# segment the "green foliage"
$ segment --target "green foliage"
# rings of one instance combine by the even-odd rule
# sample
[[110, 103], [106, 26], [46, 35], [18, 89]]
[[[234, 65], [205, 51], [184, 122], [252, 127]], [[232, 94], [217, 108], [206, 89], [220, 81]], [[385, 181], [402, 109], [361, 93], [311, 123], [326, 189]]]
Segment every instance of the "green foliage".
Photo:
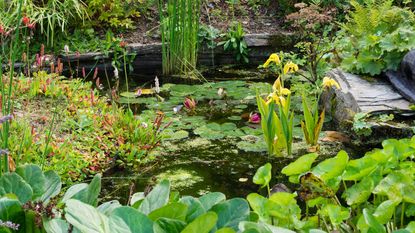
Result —
[[88, 6], [87, 10], [88, 14], [91, 19], [94, 26], [98, 26], [102, 27], [107, 26], [117, 29], [121, 28], [128, 29], [135, 29], [134, 21], [141, 16], [139, 10], [142, 3], [141, 1], [129, 0], [86, 0], [85, 2]]
[[198, 49], [198, 36], [200, 20], [200, 0], [168, 0], [166, 8], [164, 11], [164, 4], [162, 0], [159, 0], [159, 7], [160, 20], [161, 24], [160, 27], [162, 42], [162, 50], [163, 72], [165, 74], [186, 74], [195, 73], [196, 70]]
[[348, 71], [363, 74], [377, 75], [386, 70], [396, 70], [406, 52], [415, 47], [415, 40], [412, 39], [415, 37], [415, 17], [412, 11], [405, 8], [400, 8], [392, 5], [392, 0], [377, 0], [375, 1], [365, 1], [362, 3], [355, 1], [350, 2], [354, 9], [352, 10], [347, 18], [347, 22], [342, 25], [342, 29], [339, 33], [336, 45], [337, 52], [341, 59], [341, 66]]
[[308, 145], [314, 146], [318, 145], [318, 141], [321, 130], [324, 122], [325, 114], [325, 110], [323, 109], [319, 115], [318, 106], [318, 98], [316, 102], [314, 102], [312, 107], [310, 108], [307, 102], [306, 98], [303, 94], [302, 98], [302, 102], [304, 117], [304, 121], [301, 122], [301, 127], [304, 133], [304, 136]]
[[198, 36], [199, 38], [199, 44], [203, 44], [205, 43], [209, 49], [213, 49], [216, 48], [217, 44], [216, 41], [219, 37], [220, 35], [220, 31], [216, 28], [210, 25], [202, 25], [199, 30]]
[[[49, 0], [45, 1], [25, 0], [23, 2], [22, 12], [30, 19], [30, 23], [34, 23], [36, 29], [34, 30], [36, 34], [46, 37], [47, 44], [53, 46], [57, 37], [66, 35], [69, 27], [84, 22], [88, 17], [84, 3], [80, 0]], [[19, 0], [13, 0], [11, 1], [6, 1], [6, 5], [0, 5], [0, 12], [6, 17], [2, 20], [6, 27], [13, 27], [18, 21], [18, 8]]]
[[238, 23], [231, 26], [228, 31], [224, 36], [224, 41], [219, 42], [218, 45], [221, 46], [222, 44], [225, 51], [233, 51], [235, 55], [235, 58], [238, 62], [249, 63], [249, 59], [248, 55], [249, 51], [248, 47], [244, 39], [245, 33], [243, 29], [242, 25], [239, 21]]

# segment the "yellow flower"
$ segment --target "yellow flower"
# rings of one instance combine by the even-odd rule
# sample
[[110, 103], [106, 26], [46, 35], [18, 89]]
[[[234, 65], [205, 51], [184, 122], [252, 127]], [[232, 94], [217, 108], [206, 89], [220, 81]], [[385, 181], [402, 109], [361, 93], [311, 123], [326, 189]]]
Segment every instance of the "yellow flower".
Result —
[[327, 88], [334, 87], [338, 89], [340, 89], [340, 85], [333, 79], [328, 77], [324, 77], [323, 80], [323, 85], [322, 83], [323, 88]]
[[286, 63], [283, 70], [284, 74], [290, 73], [298, 71], [299, 68], [298, 67], [296, 64], [290, 61], [287, 63]]
[[286, 96], [292, 93], [291, 92], [289, 89], [282, 87], [281, 81], [279, 76], [279, 78], [274, 82], [273, 87], [272, 87], [274, 92], [277, 92], [278, 95], [284, 95]]
[[279, 54], [274, 53], [272, 54], [271, 54], [267, 60], [263, 65], [264, 68], [267, 68], [271, 62], [275, 62], [273, 63], [278, 64], [280, 63], [280, 59], [278, 55]]

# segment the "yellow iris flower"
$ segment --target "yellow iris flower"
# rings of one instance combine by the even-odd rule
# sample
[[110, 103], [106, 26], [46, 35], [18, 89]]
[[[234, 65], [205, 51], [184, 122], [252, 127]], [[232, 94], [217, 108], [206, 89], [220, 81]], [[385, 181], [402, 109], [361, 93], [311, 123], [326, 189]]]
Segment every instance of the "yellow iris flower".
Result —
[[264, 68], [266, 68], [271, 64], [269, 63], [274, 62], [277, 66], [277, 64], [281, 64], [279, 63], [281, 62], [279, 57], [278, 54], [274, 53], [272, 54], [271, 54], [267, 60], [263, 65]]
[[291, 73], [298, 71], [299, 68], [297, 67], [299, 66], [294, 63], [290, 61], [287, 63], [286, 63], [283, 70], [284, 74]]
[[281, 83], [280, 77], [274, 82], [273, 87], [272, 87], [274, 92], [277, 92], [278, 96], [279, 95], [287, 96], [292, 93], [291, 92], [289, 89], [283, 87]]
[[323, 83], [322, 84], [323, 88], [327, 88], [334, 87], [338, 89], [340, 89], [340, 85], [333, 79], [328, 77], [324, 77], [323, 79]]

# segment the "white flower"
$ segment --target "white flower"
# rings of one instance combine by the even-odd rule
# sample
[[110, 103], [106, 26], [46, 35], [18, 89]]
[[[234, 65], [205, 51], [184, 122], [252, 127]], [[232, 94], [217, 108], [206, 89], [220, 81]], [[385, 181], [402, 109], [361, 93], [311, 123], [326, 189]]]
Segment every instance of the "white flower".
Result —
[[135, 96], [138, 97], [142, 95], [142, 89], [140, 88], [136, 90], [138, 91], [135, 92]]
[[64, 48], [65, 53], [68, 54], [70, 52], [69, 47], [68, 45], [65, 45]]
[[114, 69], [114, 76], [117, 80], [119, 77], [119, 72], [117, 68], [115, 66]]
[[160, 89], [159, 80], [157, 76], [155, 78], [155, 91], [156, 93], [160, 93]]
[[173, 110], [176, 115], [181, 109], [182, 109], [183, 105], [179, 105], [175, 107], [174, 106]]
[[143, 128], [147, 128], [148, 126], [148, 124], [144, 122], [142, 122], [141, 125]]

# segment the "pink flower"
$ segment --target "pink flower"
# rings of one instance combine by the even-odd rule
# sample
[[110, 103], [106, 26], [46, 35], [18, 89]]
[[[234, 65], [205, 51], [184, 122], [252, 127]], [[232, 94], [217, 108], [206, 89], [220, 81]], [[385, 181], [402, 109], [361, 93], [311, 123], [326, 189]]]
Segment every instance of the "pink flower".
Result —
[[255, 124], [259, 124], [261, 121], [261, 117], [259, 113], [257, 113], [253, 112], [255, 113], [250, 113], [249, 120], [249, 122]]
[[183, 103], [184, 107], [188, 110], [190, 111], [194, 111], [196, 108], [196, 101], [191, 97], [186, 97]]

